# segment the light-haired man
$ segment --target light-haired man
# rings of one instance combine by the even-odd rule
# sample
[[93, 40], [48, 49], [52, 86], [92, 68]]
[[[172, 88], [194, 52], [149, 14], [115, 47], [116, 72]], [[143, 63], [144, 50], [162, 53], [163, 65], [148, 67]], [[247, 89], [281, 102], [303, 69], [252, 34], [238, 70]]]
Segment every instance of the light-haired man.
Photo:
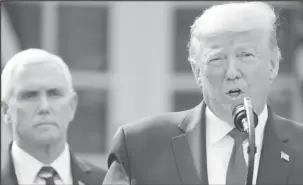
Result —
[[4, 122], [9, 125], [12, 131], [13, 141], [10, 146], [8, 158], [1, 162], [5, 163], [3, 169], [1, 169], [1, 184], [9, 185], [24, 184], [43, 184], [48, 185], [71, 184], [77, 185], [90, 184], [101, 184], [106, 172], [104, 169], [97, 167], [82, 160], [73, 155], [67, 143], [67, 132], [69, 124], [73, 120], [78, 102], [77, 95], [73, 88], [71, 74], [68, 67], [61, 58], [44, 50], [38, 49], [27, 49], [16, 54], [9, 60], [2, 71], [1, 82], [1, 102], [2, 114]]
[[235, 129], [232, 117], [232, 109], [243, 102], [243, 97], [247, 96], [251, 97], [253, 107], [258, 116], [259, 121], [256, 130], [256, 142], [257, 152], [255, 156], [255, 166], [253, 180], [253, 184], [303, 184], [303, 125], [277, 116], [267, 104], [267, 99], [271, 85], [278, 73], [279, 63], [281, 56], [276, 37], [276, 16], [272, 7], [266, 3], [260, 2], [239, 2], [213, 6], [207, 10], [197, 18], [191, 28], [189, 47], [189, 60], [198, 85], [203, 93], [204, 99], [200, 104], [193, 109], [181, 112], [175, 112], [142, 119], [130, 124], [122, 125], [115, 135], [114, 144], [108, 158], [108, 165], [109, 169], [103, 184], [240, 184], [245, 185], [247, 165], [247, 135]]

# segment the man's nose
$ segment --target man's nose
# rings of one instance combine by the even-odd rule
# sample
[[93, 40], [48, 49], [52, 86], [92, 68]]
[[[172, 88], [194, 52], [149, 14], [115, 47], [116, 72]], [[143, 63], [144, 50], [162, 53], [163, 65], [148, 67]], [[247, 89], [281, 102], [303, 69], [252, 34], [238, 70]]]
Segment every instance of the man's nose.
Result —
[[238, 62], [236, 58], [232, 58], [234, 59], [230, 59], [228, 62], [228, 63], [226, 71], [226, 79], [229, 80], [236, 80], [240, 78], [241, 78], [241, 74], [238, 67]]
[[50, 107], [48, 98], [44, 95], [43, 94], [40, 98], [40, 103], [39, 114], [47, 114], [49, 113], [49, 109]]

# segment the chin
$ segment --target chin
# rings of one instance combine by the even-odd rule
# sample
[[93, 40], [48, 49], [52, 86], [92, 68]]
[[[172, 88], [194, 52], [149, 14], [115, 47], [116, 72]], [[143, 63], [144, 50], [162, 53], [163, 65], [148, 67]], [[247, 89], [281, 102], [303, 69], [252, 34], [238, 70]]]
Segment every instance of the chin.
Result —
[[230, 103], [231, 104], [221, 104], [222, 109], [226, 112], [229, 112], [233, 110], [231, 109], [235, 106], [234, 105]]
[[41, 135], [43, 136], [39, 135], [41, 136], [35, 138], [35, 142], [39, 145], [45, 145], [57, 143], [59, 139], [59, 137], [52, 135]]

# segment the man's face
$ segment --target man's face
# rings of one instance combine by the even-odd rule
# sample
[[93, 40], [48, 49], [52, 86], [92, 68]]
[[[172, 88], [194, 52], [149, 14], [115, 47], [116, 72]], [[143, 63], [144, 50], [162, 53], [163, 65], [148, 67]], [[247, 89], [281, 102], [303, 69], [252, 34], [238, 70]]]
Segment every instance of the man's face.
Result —
[[247, 96], [251, 97], [253, 108], [259, 113], [263, 110], [269, 90], [269, 86], [277, 74], [278, 66], [278, 62], [271, 62], [271, 54], [268, 42], [268, 36], [263, 31], [253, 31], [242, 33], [228, 33], [206, 39], [202, 46], [203, 50], [201, 53], [199, 61], [196, 67], [199, 69], [196, 75], [198, 81], [202, 87], [203, 95], [207, 104], [215, 113], [224, 115], [230, 119], [232, 108], [243, 102], [243, 97]]
[[13, 93], [8, 105], [8, 109], [7, 113], [11, 120], [12, 124], [12, 129], [14, 137], [17, 139], [37, 144], [48, 144], [66, 139], [67, 128], [74, 116], [77, 104], [77, 99], [76, 94], [72, 93], [67, 86], [68, 84], [66, 78], [65, 78], [61, 68], [57, 64], [50, 62], [51, 63], [30, 64], [23, 66], [15, 71], [14, 79]]

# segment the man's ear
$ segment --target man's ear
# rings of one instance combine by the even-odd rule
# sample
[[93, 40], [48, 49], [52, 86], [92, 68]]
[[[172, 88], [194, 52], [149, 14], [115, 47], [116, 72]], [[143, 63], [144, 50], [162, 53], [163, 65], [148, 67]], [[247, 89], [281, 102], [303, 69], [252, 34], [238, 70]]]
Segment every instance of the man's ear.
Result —
[[3, 118], [4, 123], [7, 124], [11, 124], [12, 120], [11, 122], [11, 117], [9, 113], [9, 108], [8, 104], [4, 101], [1, 101], [1, 114]]
[[270, 74], [269, 78], [270, 76], [270, 81], [273, 82], [277, 76], [278, 75], [279, 67], [279, 61], [277, 60], [270, 60], [269, 65]]
[[201, 71], [200, 67], [195, 64], [196, 63], [190, 62], [191, 66], [193, 72], [197, 83], [200, 88], [202, 87], [202, 84]]
[[70, 121], [71, 121], [73, 120], [77, 109], [78, 103], [78, 96], [76, 92], [73, 92], [69, 103], [70, 103], [71, 115]]

